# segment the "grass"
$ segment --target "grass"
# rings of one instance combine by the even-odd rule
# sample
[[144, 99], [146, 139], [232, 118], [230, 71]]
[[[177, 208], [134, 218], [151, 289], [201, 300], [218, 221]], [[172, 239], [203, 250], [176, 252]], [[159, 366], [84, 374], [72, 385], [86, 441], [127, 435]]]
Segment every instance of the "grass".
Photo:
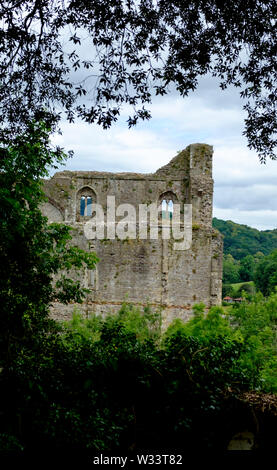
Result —
[[243, 284], [246, 284], [253, 285], [254, 288], [254, 282], [252, 281], [248, 281], [248, 282], [232, 283], [231, 285], [234, 289], [238, 290]]
[[223, 309], [225, 314], [227, 314], [225, 315], [229, 314], [233, 307], [233, 304], [231, 304], [227, 306], [222, 306]]

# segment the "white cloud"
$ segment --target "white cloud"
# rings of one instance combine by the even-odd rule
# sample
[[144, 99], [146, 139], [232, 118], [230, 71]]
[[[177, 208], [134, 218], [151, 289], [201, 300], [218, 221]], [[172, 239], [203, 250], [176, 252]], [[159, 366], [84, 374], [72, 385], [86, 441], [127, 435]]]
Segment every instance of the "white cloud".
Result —
[[164, 119], [178, 125], [178, 128], [186, 132], [191, 132], [204, 133], [217, 136], [224, 129], [228, 135], [232, 132], [240, 131], [244, 113], [239, 108], [220, 108], [216, 109], [205, 105], [200, 97], [188, 97], [187, 99], [166, 97], [163, 102], [159, 101], [151, 107], [151, 112], [154, 119]]
[[54, 143], [61, 145], [67, 150], [73, 149], [75, 156], [67, 162], [66, 169], [73, 170], [120, 171], [142, 172], [144, 173], [156, 171], [159, 167], [167, 163], [175, 155], [176, 151], [165, 138], [157, 133], [150, 130], [135, 128], [129, 130], [120, 125], [115, 126], [109, 130], [104, 130], [97, 126], [80, 123], [72, 125], [65, 123], [62, 126], [63, 136], [57, 136], [53, 139]]

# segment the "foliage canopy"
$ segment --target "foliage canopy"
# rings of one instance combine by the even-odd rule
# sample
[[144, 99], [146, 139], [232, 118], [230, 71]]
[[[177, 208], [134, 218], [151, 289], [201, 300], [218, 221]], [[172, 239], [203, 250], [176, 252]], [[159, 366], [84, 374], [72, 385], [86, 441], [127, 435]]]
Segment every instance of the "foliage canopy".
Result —
[[[47, 219], [40, 213], [40, 205], [45, 199], [43, 194], [41, 178], [48, 175], [48, 168], [64, 160], [65, 156], [61, 149], [53, 150], [49, 137], [49, 131], [44, 124], [30, 124], [27, 132], [13, 140], [13, 145], [0, 147], [0, 214], [0, 303], [1, 307], [0, 318], [0, 362], [10, 362], [12, 356], [24, 343], [40, 341], [40, 337], [49, 327], [48, 312], [50, 303], [56, 298], [64, 303], [82, 301], [86, 293], [78, 280], [71, 280], [70, 269], [86, 267], [93, 269], [97, 260], [95, 253], [88, 253], [71, 244], [70, 227], [62, 224], [48, 224]], [[53, 274], [63, 273], [56, 283], [53, 282]]]
[[[276, 316], [277, 298], [276, 294], [266, 301], [260, 294], [253, 304], [243, 304], [226, 316], [222, 308], [214, 306], [205, 317], [203, 304], [195, 306], [195, 316], [187, 324], [177, 319], [163, 335], [153, 336], [153, 327], [158, 315], [147, 311], [147, 321], [143, 320], [143, 312], [136, 311], [128, 304], [123, 305], [120, 312], [107, 319], [93, 317], [86, 319], [77, 316], [58, 333], [47, 334], [32, 348], [24, 347], [14, 358], [12, 367], [0, 373], [1, 396], [0, 449], [17, 450], [20, 454], [20, 449], [50, 453], [52, 449], [62, 450], [63, 459], [71, 450], [79, 450], [79, 457], [88, 451], [92, 454], [103, 452], [139, 452], [143, 449], [179, 449], [183, 452], [197, 449], [221, 451], [225, 449], [230, 438], [250, 413], [251, 405], [239, 400], [237, 396], [247, 390], [277, 391], [276, 370]], [[272, 445], [270, 420], [259, 434], [263, 434], [263, 445]]]
[[[10, 138], [10, 132], [16, 133], [31, 119], [48, 119], [53, 123], [58, 121], [63, 111], [70, 122], [78, 117], [88, 122], [95, 122], [106, 128], [116, 121], [124, 104], [133, 108], [128, 120], [129, 126], [135, 125], [138, 119], [150, 119], [150, 111], [144, 107], [150, 103], [152, 94], [163, 95], [175, 87], [183, 97], [196, 88], [200, 77], [208, 73], [220, 80], [220, 87], [224, 89], [231, 85], [239, 88], [247, 116], [245, 120], [245, 133], [250, 147], [257, 151], [262, 161], [268, 157], [275, 158], [274, 149], [276, 145], [276, 84], [277, 72], [275, 59], [276, 51], [276, 1], [233, 0], [229, 2], [193, 0], [182, 2], [178, 0], [115, 0], [109, 1], [15, 0], [1, 2], [0, 17], [1, 21], [0, 40], [1, 45], [0, 68], [1, 86], [0, 90], [2, 134]], [[9, 133], [4, 132], [7, 125]]]

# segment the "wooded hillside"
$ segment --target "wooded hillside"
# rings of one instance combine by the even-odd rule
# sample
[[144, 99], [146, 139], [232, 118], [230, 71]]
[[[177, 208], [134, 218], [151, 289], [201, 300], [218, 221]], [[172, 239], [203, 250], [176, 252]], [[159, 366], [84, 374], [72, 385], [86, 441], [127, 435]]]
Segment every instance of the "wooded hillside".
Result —
[[213, 226], [221, 232], [224, 236], [224, 255], [231, 254], [235, 259], [239, 260], [250, 254], [253, 255], [259, 252], [267, 255], [277, 248], [277, 229], [271, 230], [260, 231], [245, 225], [238, 224], [231, 221], [226, 221], [215, 218], [213, 218]]

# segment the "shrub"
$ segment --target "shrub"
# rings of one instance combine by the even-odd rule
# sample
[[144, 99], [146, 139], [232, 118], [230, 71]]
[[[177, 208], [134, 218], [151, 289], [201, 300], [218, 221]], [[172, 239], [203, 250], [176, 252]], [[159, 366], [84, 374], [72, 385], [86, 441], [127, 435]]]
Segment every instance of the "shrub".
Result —
[[84, 318], [77, 308], [74, 312], [72, 320], [68, 322], [64, 322], [62, 326], [64, 330], [63, 340], [69, 345], [72, 343], [74, 345], [79, 342], [96, 341], [100, 340], [104, 328], [110, 327], [111, 328], [115, 325], [121, 325], [127, 333], [131, 333], [135, 335], [136, 338], [142, 341], [147, 339], [151, 339], [155, 341], [159, 340], [161, 333], [161, 313], [152, 311], [148, 305], [142, 311], [131, 304], [124, 302], [117, 314], [111, 314], [107, 316], [105, 320], [100, 316], [92, 314], [87, 318]]

